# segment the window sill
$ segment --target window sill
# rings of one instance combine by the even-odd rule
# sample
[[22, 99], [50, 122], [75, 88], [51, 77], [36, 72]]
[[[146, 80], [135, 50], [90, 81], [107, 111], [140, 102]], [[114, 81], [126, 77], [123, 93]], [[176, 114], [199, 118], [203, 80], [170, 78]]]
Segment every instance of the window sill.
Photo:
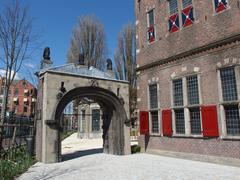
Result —
[[221, 100], [220, 105], [238, 105], [240, 102], [239, 100], [234, 100], [236, 101], [222, 101]]
[[158, 137], [162, 135], [161, 134], [155, 133], [150, 133], [150, 136], [154, 137]]
[[171, 137], [176, 138], [187, 138], [198, 139], [202, 139], [205, 138], [201, 135], [185, 135], [181, 134], [183, 135], [177, 134], [175, 134]]
[[236, 136], [222, 136], [221, 139], [224, 140], [234, 140], [239, 141], [240, 139], [240, 135]]
[[147, 41], [147, 45], [149, 46], [154, 45], [157, 41], [156, 37], [155, 40], [152, 42]]

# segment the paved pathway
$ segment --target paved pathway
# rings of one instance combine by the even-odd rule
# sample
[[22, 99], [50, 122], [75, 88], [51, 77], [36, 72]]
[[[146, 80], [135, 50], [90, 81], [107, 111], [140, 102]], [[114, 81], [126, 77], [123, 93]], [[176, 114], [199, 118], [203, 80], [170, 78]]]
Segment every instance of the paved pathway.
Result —
[[[124, 156], [119, 156], [109, 155], [98, 152], [95, 154], [89, 155], [87, 153], [72, 160], [68, 160], [60, 163], [48, 164], [37, 163], [17, 180], [94, 180], [162, 180], [188, 179], [190, 180], [201, 179], [208, 180], [223, 179], [240, 180], [240, 168], [238, 167], [227, 166], [203, 162], [179, 159], [179, 158], [166, 157], [157, 155], [145, 154], [139, 154]], [[70, 152], [71, 147], [66, 149], [72, 154], [79, 152], [85, 151], [89, 152], [89, 149], [84, 150], [80, 148], [81, 150], [74, 152]], [[75, 140], [72, 136], [71, 139], [72, 148], [77, 148], [73, 145]], [[94, 146], [95, 150], [101, 148]], [[77, 145], [79, 140], [75, 139]]]

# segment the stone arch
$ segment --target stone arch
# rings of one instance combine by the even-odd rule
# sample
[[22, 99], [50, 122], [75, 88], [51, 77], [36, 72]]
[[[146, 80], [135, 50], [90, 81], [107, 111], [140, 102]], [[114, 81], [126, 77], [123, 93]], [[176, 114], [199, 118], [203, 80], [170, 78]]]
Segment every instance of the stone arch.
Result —
[[[124, 138], [124, 133], [123, 126], [127, 119], [126, 113], [124, 109], [122, 100], [118, 98], [115, 94], [108, 90], [98, 87], [78, 87], [71, 90], [65, 94], [60, 100], [56, 106], [54, 115], [54, 119], [60, 126], [61, 116], [63, 111], [67, 104], [73, 100], [78, 97], [87, 97], [94, 100], [100, 104], [105, 109], [104, 113], [105, 119], [104, 117], [103, 130], [103, 146], [104, 152], [117, 155], [124, 155], [124, 145], [125, 147]], [[57, 155], [58, 161], [61, 161], [61, 151], [60, 135], [59, 137], [60, 131], [58, 137], [59, 143], [58, 141]], [[62, 129], [59, 126], [58, 129]]]
[[73, 64], [67, 64], [65, 65], [41, 70], [38, 74], [39, 79], [38, 98], [36, 121], [36, 158], [40, 161], [46, 163], [52, 163], [60, 161], [60, 145], [59, 132], [61, 129], [61, 114], [66, 105], [76, 97], [87, 97], [94, 100], [104, 108], [106, 113], [104, 115], [105, 122], [103, 130], [105, 131], [104, 142], [104, 152], [117, 155], [131, 154], [130, 143], [129, 98], [129, 83], [126, 81], [117, 80], [111, 74], [111, 72], [108, 73], [100, 71], [94, 67], [76, 66]]

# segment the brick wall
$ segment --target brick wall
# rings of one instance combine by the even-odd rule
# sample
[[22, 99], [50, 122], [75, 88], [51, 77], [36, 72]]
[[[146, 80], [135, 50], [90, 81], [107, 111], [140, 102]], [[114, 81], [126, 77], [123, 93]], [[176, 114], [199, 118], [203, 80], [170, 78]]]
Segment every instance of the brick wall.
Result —
[[[238, 0], [229, 0], [229, 8], [223, 12], [216, 14], [214, 13], [213, 0], [193, 0], [194, 13], [195, 19], [194, 24], [173, 33], [168, 33], [168, 1], [166, 0], [158, 1], [160, 0], [140, 0], [142, 1], [135, 0], [135, 9], [137, 24], [136, 22], [137, 36], [137, 46], [140, 51], [137, 55], [137, 63], [139, 67], [174, 55], [194, 49], [225, 38], [231, 36], [235, 35], [240, 33], [240, 21], [239, 23], [240, 13], [239, 4]], [[147, 11], [153, 8], [155, 9], [156, 37], [157, 41], [149, 45], [147, 41]], [[139, 2], [140, 4], [140, 10], [139, 7]]]
[[[192, 153], [206, 155], [218, 156], [223, 157], [227, 157], [236, 158], [240, 159], [240, 153], [239, 149], [240, 145], [240, 141], [224, 141], [220, 139], [205, 139], [179, 138], [157, 137], [150, 137], [148, 142], [146, 142], [146, 144], [147, 148], [152, 149], [157, 149], [167, 151], [174, 151], [186, 153]], [[144, 145], [145, 137], [141, 135], [140, 139], [140, 143], [142, 147], [146, 146]]]
[[[220, 117], [220, 107], [219, 85], [217, 71], [219, 64], [222, 66], [240, 66], [240, 48], [239, 39], [235, 39], [228, 42], [229, 37], [235, 37], [235, 35], [240, 34], [240, 23], [236, 21], [240, 18], [239, 0], [229, 0], [230, 8], [218, 14], [214, 13], [212, 0], [193, 0], [193, 4], [195, 17], [195, 23], [174, 33], [168, 33], [168, 2], [165, 0], [161, 1], [157, 0], [135, 0], [137, 43], [138, 49], [137, 53], [138, 77], [137, 76], [138, 101], [137, 106], [140, 111], [148, 111], [148, 85], [153, 82], [158, 84], [159, 120], [160, 132], [158, 136], [150, 136], [150, 140], [145, 140], [143, 136], [140, 137], [140, 143], [143, 148], [147, 144], [148, 149], [157, 149], [173, 151], [186, 152], [227, 157], [240, 158], [240, 154], [239, 150], [240, 144], [239, 137], [234, 140], [229, 138], [228, 140], [222, 137], [223, 132], [222, 121]], [[197, 73], [200, 78], [199, 84], [200, 88], [200, 97], [201, 101], [200, 105], [216, 105], [218, 110], [219, 137], [211, 139], [187, 137], [171, 137], [173, 138], [162, 137], [162, 123], [161, 114], [162, 110], [171, 108], [171, 103], [172, 97], [171, 86], [173, 77], [182, 77]], [[148, 45], [147, 38], [147, 10], [155, 9], [156, 34], [157, 40], [153, 43]], [[197, 48], [202, 47], [206, 45], [206, 49], [190, 54], [180, 57], [179, 54], [190, 52]], [[154, 65], [150, 67], [144, 66], [155, 62], [159, 62], [171, 57], [171, 61], [167, 61], [162, 64]], [[211, 43], [223, 41], [224, 44], [209, 47]]]
[[[20, 80], [11, 85], [11, 92], [9, 96], [9, 110], [10, 112], [14, 112], [17, 115], [29, 116], [33, 116], [35, 112], [35, 108], [37, 92], [36, 88], [29, 82], [26, 80]], [[14, 101], [14, 98], [17, 98], [17, 101]], [[24, 108], [25, 106], [27, 111], [24, 111]], [[18, 91], [17, 95], [16, 92], [16, 91]], [[25, 99], [25, 103], [24, 101]]]

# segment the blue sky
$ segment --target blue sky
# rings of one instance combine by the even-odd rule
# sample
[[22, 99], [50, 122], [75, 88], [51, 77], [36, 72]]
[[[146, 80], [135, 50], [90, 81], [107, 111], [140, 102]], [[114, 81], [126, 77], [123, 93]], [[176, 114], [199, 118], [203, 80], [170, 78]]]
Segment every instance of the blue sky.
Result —
[[[39, 32], [41, 36], [40, 40], [43, 42], [41, 47], [36, 52], [32, 58], [32, 59], [25, 63], [25, 67], [36, 67], [40, 62], [42, 55], [44, 47], [49, 46], [51, 49], [51, 57], [55, 65], [65, 64], [66, 60], [66, 57], [72, 31], [73, 28], [76, 23], [78, 17], [84, 15], [91, 15], [95, 14], [103, 24], [105, 28], [109, 57], [113, 59], [114, 50], [117, 45], [117, 38], [119, 32], [125, 24], [130, 23], [134, 23], [134, 0], [65, 0], [22, 0], [23, 3], [28, 5], [30, 10], [30, 14], [34, 19], [34, 31]], [[10, 0], [1, 0], [0, 5], [1, 7], [1, 2], [6, 2]]]
[[[113, 58], [114, 50], [117, 44], [117, 37], [119, 32], [124, 25], [128, 23], [134, 23], [134, 0], [66, 0], [37, 0], [39, 1], [31, 0], [24, 0], [25, 3], [29, 5], [31, 16], [35, 18], [34, 22], [35, 30], [39, 32], [42, 36], [43, 46], [49, 46], [51, 49], [51, 56], [53, 61], [55, 65], [64, 64], [66, 61], [66, 56], [69, 45], [71, 35], [73, 27], [76, 23], [78, 17], [82, 15], [89, 15], [95, 14], [100, 20], [103, 24], [105, 28], [106, 37], [107, 41], [107, 45], [109, 49], [109, 57]], [[41, 50], [35, 58], [34, 62], [40, 61], [42, 54]]]

